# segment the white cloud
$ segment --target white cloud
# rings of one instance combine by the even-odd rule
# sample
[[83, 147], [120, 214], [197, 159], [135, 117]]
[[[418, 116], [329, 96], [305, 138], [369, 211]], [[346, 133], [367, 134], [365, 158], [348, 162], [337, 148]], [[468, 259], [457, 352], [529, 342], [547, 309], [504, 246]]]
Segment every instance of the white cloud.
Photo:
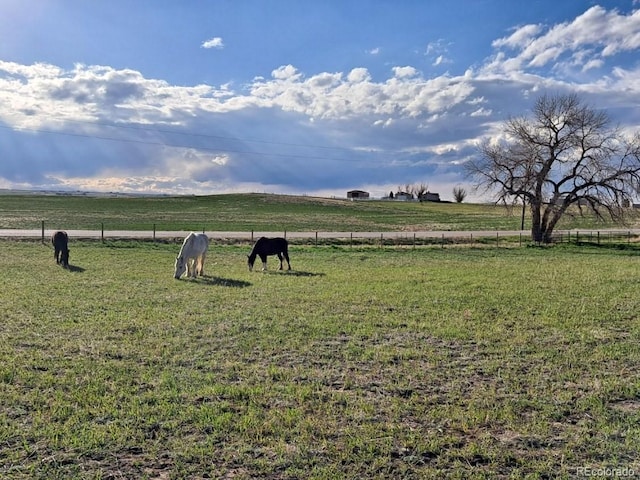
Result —
[[210, 39], [205, 41], [201, 44], [201, 47], [207, 49], [223, 49], [224, 47], [224, 43], [222, 38], [220, 37], [214, 37]]
[[[600, 6], [593, 6], [570, 22], [561, 23], [547, 28], [540, 25], [526, 25], [518, 28], [509, 36], [495, 40], [491, 45], [500, 51], [488, 68], [493, 71], [500, 70], [507, 72], [529, 67], [540, 68], [548, 66], [560, 66], [558, 62], [565, 63], [564, 67], [571, 66], [576, 53], [582, 56], [583, 62], [579, 69], [585, 71], [603, 66], [605, 59], [618, 53], [637, 50], [640, 46], [640, 9], [625, 15], [615, 10], [608, 10]], [[590, 57], [586, 58], [587, 53]]]
[[418, 75], [418, 71], [413, 67], [409, 66], [404, 66], [406, 67], [393, 67], [392, 70], [396, 78], [409, 78], [414, 77]]
[[512, 48], [523, 48], [530, 43], [533, 38], [539, 34], [542, 29], [542, 25], [525, 25], [514, 30], [514, 33], [508, 37], [501, 38], [493, 41], [492, 46], [495, 48], [505, 47]]
[[448, 57], [449, 49], [449, 43], [442, 39], [437, 40], [428, 44], [425, 51], [425, 55], [432, 58], [432, 66], [438, 66], [446, 64], [450, 64], [454, 62]]
[[[373, 192], [377, 184], [388, 194], [386, 185], [425, 180], [431, 184], [457, 184], [463, 179], [459, 165], [475, 154], [479, 140], [500, 137], [501, 122], [510, 115], [526, 114], [534, 98], [542, 92], [578, 91], [589, 103], [615, 109], [616, 119], [625, 130], [640, 126], [640, 114], [634, 107], [640, 94], [640, 68], [615, 64], [619, 52], [637, 50], [635, 37], [640, 31], [635, 14], [625, 15], [595, 6], [573, 21], [549, 27], [534, 25], [520, 27], [507, 36], [492, 43], [497, 52], [485, 64], [468, 69], [461, 75], [426, 76], [414, 65], [390, 66], [384, 79], [359, 66], [343, 71], [302, 72], [294, 64], [282, 65], [266, 75], [258, 75], [241, 91], [234, 91], [229, 83], [218, 87], [207, 85], [177, 86], [160, 79], [147, 78], [137, 70], [78, 64], [68, 70], [42, 63], [27, 65], [0, 61], [0, 138], [4, 147], [0, 171], [0, 185], [32, 185], [89, 190], [156, 191], [179, 193], [204, 193], [230, 191], [326, 192], [332, 188], [339, 192], [365, 185]], [[426, 49], [438, 64], [446, 61], [446, 43], [437, 41]]]
[[435, 60], [432, 65], [434, 66], [438, 66], [445, 63], [450, 63], [443, 55], [439, 55]]

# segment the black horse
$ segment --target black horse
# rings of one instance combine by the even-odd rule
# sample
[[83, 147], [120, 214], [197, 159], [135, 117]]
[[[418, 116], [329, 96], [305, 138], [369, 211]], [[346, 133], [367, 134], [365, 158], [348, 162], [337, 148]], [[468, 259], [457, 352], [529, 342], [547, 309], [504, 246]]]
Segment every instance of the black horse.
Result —
[[68, 237], [67, 233], [63, 231], [58, 231], [53, 234], [52, 238], [52, 242], [54, 249], [54, 257], [57, 264], [61, 264], [65, 268], [69, 266], [69, 258]]
[[257, 255], [261, 258], [263, 265], [263, 270], [266, 270], [267, 266], [267, 256], [277, 255], [280, 261], [280, 270], [283, 270], [283, 257], [287, 262], [289, 271], [291, 268], [288, 253], [288, 241], [284, 238], [271, 238], [261, 237], [257, 241], [248, 257], [248, 267], [251, 272]]

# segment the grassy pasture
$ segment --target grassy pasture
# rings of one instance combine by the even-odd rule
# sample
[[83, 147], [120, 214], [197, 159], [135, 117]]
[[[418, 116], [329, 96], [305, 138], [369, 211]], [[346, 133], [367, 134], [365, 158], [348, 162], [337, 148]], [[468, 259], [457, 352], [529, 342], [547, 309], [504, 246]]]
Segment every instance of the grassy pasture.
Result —
[[0, 283], [0, 477], [12, 479], [199, 478], [573, 478], [584, 468], [631, 468], [640, 473], [640, 321], [640, 251], [637, 247], [471, 248], [360, 248], [292, 246], [292, 272], [267, 271], [249, 273], [246, 268], [246, 245], [212, 245], [204, 279], [175, 281], [171, 274], [178, 245], [128, 242], [72, 242], [70, 272], [55, 265], [50, 247], [38, 243], [1, 240], [4, 268]]
[[[39, 229], [43, 220], [49, 229], [99, 229], [103, 223], [107, 230], [152, 230], [154, 223], [158, 230], [277, 231], [367, 231], [474, 230], [510, 230], [521, 229], [520, 209], [509, 209], [502, 206], [470, 204], [369, 201], [350, 201], [339, 199], [257, 194], [233, 194], [229, 195], [166, 197], [122, 197], [27, 195], [0, 195], [0, 228]], [[566, 215], [558, 229], [594, 228], [599, 229], [620, 227], [610, 223], [598, 222], [594, 218]], [[636, 214], [629, 218], [629, 227], [640, 226], [640, 220]], [[531, 228], [528, 216], [525, 222], [526, 228]]]

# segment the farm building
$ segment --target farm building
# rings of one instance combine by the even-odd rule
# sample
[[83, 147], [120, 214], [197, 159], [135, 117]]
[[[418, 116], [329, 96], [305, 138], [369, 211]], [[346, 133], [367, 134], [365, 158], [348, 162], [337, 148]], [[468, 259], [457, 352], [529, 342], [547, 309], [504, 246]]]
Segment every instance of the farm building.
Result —
[[399, 191], [395, 194], [395, 200], [403, 200], [401, 201], [413, 200], [414, 197], [412, 193], [411, 193]]
[[369, 192], [364, 191], [360, 190], [352, 190], [347, 192], [347, 198], [350, 199], [354, 199], [369, 198]]
[[420, 200], [423, 201], [439, 202], [441, 201], [440, 197], [438, 193], [426, 192], [420, 197]]

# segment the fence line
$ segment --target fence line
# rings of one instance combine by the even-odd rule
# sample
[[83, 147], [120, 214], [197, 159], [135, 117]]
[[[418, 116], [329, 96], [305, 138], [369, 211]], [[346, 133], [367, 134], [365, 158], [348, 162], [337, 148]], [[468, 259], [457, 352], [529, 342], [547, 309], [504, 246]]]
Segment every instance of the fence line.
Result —
[[[439, 245], [443, 248], [447, 245], [464, 244], [469, 245], [501, 246], [531, 244], [530, 232], [518, 230], [463, 231], [365, 232], [328, 232], [316, 231], [292, 232], [285, 229], [281, 231], [208, 231], [204, 228], [195, 229], [207, 234], [211, 239], [238, 242], [244, 241], [252, 242], [261, 236], [283, 236], [291, 241], [317, 245], [321, 244], [376, 245], [383, 247], [387, 245], [398, 246]], [[70, 237], [84, 239], [100, 239], [103, 243], [107, 239], [122, 239], [162, 241], [176, 241], [183, 238], [189, 231], [176, 231], [158, 230], [155, 222], [150, 230], [107, 230], [103, 221], [99, 230], [66, 230]], [[640, 236], [640, 229], [628, 229], [624, 230], [564, 230], [555, 232], [552, 237], [552, 243], [591, 243], [595, 244], [627, 242], [631, 243], [633, 239]], [[0, 237], [11, 238], [40, 238], [42, 242], [48, 242], [53, 230], [47, 228], [44, 220], [39, 230], [0, 229]]]

